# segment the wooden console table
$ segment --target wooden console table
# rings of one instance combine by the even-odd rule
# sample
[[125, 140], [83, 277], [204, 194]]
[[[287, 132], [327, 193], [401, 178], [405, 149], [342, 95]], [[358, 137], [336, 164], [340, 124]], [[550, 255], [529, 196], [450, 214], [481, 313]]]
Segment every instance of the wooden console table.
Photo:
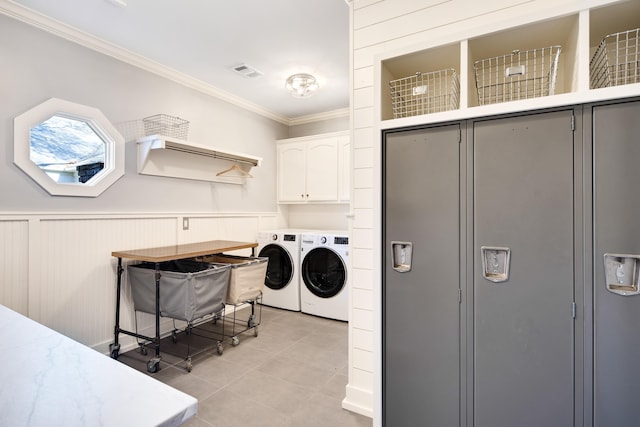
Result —
[[[110, 354], [112, 358], [117, 359], [120, 351], [119, 337], [120, 333], [153, 342], [155, 349], [155, 357], [151, 358], [147, 365], [147, 370], [152, 373], [158, 371], [161, 358], [160, 353], [160, 263], [163, 262], [217, 254], [225, 252], [251, 248], [253, 257], [255, 253], [255, 248], [259, 245], [254, 242], [244, 242], [220, 240], [178, 245], [111, 252], [113, 257], [118, 257], [116, 306], [114, 336], [114, 343], [110, 345]], [[120, 308], [122, 277], [123, 270], [122, 258], [138, 261], [155, 262], [155, 283], [156, 287], [155, 310], [155, 337], [150, 337], [139, 334], [137, 332], [120, 329]]]

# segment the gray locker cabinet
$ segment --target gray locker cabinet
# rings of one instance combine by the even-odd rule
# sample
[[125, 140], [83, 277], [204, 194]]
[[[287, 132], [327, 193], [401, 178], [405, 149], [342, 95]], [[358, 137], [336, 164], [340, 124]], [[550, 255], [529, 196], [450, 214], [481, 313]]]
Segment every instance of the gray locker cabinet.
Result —
[[[383, 258], [383, 424], [389, 427], [416, 426], [433, 426], [444, 427], [460, 425], [460, 311], [459, 296], [461, 267], [460, 262], [460, 125], [454, 125], [385, 134], [383, 141], [384, 174], [383, 231], [384, 253]], [[396, 266], [399, 271], [393, 269], [392, 242], [402, 242], [397, 248]]]
[[[541, 427], [574, 425], [574, 329], [572, 311], [574, 288], [574, 156], [573, 109], [524, 116], [478, 121], [473, 124], [473, 221], [474, 227], [473, 340], [474, 344], [473, 375], [473, 418], [475, 427]], [[510, 256], [508, 278], [503, 273], [507, 251]], [[482, 247], [499, 248], [486, 250], [485, 267], [482, 262]]]
[[[640, 178], [640, 101], [622, 104], [598, 106], [593, 108], [594, 180], [594, 333], [594, 397], [593, 418], [595, 427], [637, 427], [640, 423], [640, 414], [638, 410], [638, 399], [640, 395], [640, 312], [640, 295], [623, 295], [607, 290], [604, 262], [604, 254], [631, 255], [625, 277], [619, 277], [620, 281], [638, 284], [638, 265], [633, 256], [640, 256], [640, 202], [637, 191]], [[612, 262], [624, 261], [613, 257]]]

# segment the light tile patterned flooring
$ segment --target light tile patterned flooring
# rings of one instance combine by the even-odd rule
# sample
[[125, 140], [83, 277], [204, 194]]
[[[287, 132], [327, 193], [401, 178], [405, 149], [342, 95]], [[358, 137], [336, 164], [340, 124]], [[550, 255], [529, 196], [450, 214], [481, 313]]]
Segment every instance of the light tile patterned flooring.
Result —
[[[219, 427], [258, 427], [372, 426], [372, 419], [341, 409], [347, 382], [348, 333], [346, 323], [263, 306], [257, 338], [251, 329], [239, 335], [240, 343], [234, 347], [229, 337], [225, 338], [223, 355], [218, 355], [212, 341], [203, 339], [193, 334], [189, 338], [179, 334], [176, 344], [166, 337], [161, 343], [162, 359], [160, 372], [148, 375], [198, 398], [198, 416], [183, 425], [190, 427], [214, 426]], [[118, 357], [120, 361], [146, 373], [146, 364], [153, 350], [149, 347], [149, 355], [143, 356], [137, 348]], [[188, 352], [185, 342], [191, 338], [191, 354], [195, 354], [198, 347], [208, 349], [193, 357], [193, 370], [188, 374], [184, 358]], [[248, 313], [248, 309], [239, 311], [237, 319]], [[229, 321], [224, 332], [229, 335]]]

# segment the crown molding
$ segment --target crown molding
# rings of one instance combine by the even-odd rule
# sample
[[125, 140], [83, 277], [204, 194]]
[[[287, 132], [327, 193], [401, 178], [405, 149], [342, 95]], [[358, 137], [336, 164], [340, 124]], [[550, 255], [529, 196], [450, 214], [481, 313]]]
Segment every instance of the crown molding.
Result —
[[349, 116], [350, 112], [349, 108], [340, 109], [326, 112], [311, 115], [303, 116], [289, 119], [289, 126], [291, 126], [309, 123], [340, 118]]
[[[274, 113], [244, 99], [188, 75], [175, 70], [143, 56], [136, 54], [121, 47], [98, 38], [18, 4], [10, 0], [0, 0], [0, 13], [57, 36], [106, 55], [203, 93], [217, 98], [285, 125], [291, 126], [292, 122], [302, 120], [313, 121], [304, 117], [291, 119]], [[325, 113], [317, 115], [321, 116]]]

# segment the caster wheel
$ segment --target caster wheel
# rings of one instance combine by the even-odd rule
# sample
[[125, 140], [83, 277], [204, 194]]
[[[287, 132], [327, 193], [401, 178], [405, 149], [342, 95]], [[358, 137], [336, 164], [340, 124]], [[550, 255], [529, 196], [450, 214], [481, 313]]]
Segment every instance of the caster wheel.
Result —
[[251, 327], [255, 326], [255, 316], [253, 315], [251, 315], [248, 320], [247, 324], [248, 328], [253, 328]]
[[258, 330], [258, 326], [255, 326], [254, 329], [254, 337], [258, 337], [259, 333]]
[[224, 348], [222, 344], [223, 343], [218, 343], [217, 346], [217, 353], [218, 355], [222, 355], [224, 350]]
[[118, 359], [120, 346], [118, 343], [118, 345], [114, 344], [110, 344], [110, 357], [114, 359]]
[[147, 366], [147, 371], [151, 373], [153, 373], [158, 372], [160, 368], [158, 359], [157, 360], [152, 359], [148, 361]]
[[148, 353], [148, 351], [146, 347], [145, 346], [141, 346], [140, 349], [141, 354], [146, 356]]
[[237, 336], [233, 336], [235, 337], [232, 337], [232, 346], [235, 346], [239, 345], [240, 342], [238, 337]]
[[192, 360], [189, 357], [186, 362], [186, 368], [187, 372], [191, 372], [193, 368]]

